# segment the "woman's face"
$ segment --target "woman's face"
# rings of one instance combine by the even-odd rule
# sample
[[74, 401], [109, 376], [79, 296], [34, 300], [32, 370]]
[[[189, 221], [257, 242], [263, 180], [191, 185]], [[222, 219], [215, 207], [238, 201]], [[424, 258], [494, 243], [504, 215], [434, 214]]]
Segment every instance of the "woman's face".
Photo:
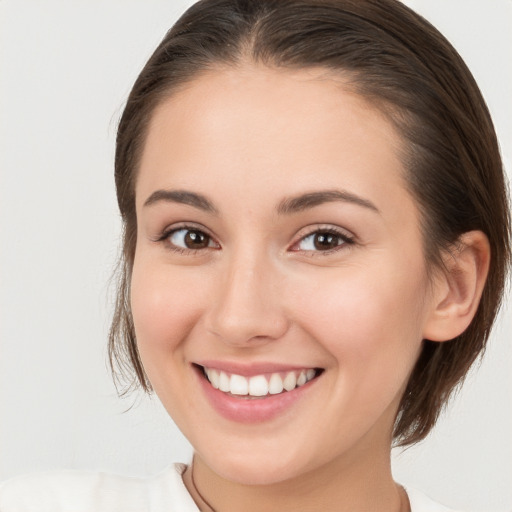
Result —
[[388, 453], [394, 418], [402, 392], [416, 360], [432, 306], [423, 253], [418, 210], [405, 185], [399, 154], [401, 141], [385, 118], [356, 95], [348, 93], [341, 83], [315, 71], [287, 71], [249, 66], [206, 73], [160, 105], [152, 117], [136, 184], [137, 240], [130, 300], [140, 355], [151, 384], [171, 416], [194, 446], [197, 456], [219, 475], [238, 482], [260, 484], [285, 480], [328, 465]]

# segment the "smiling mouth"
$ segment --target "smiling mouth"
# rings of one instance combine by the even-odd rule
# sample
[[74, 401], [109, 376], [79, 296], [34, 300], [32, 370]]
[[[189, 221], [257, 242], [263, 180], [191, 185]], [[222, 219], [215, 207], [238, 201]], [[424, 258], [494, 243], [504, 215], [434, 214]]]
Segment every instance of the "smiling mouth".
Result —
[[213, 388], [231, 396], [242, 399], [260, 399], [289, 392], [306, 384], [319, 376], [323, 371], [323, 369], [315, 368], [306, 368], [299, 370], [263, 374], [247, 377], [204, 366], [196, 365], [201, 372], [204, 378], [210, 383]]

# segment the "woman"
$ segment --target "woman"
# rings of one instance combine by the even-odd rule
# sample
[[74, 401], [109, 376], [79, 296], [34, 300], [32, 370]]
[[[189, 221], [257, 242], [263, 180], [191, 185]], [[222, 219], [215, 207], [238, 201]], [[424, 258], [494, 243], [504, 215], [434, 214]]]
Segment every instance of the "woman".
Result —
[[[155, 392], [196, 450], [192, 466], [176, 468], [129, 491], [146, 506], [159, 495], [161, 509], [240, 510], [444, 510], [416, 492], [393, 482], [388, 456], [392, 442], [405, 446], [423, 439], [433, 427], [443, 404], [485, 345], [500, 300], [510, 255], [508, 210], [502, 168], [492, 124], [474, 81], [455, 51], [433, 28], [397, 2], [207, 1], [194, 5], [165, 37], [134, 85], [119, 126], [116, 155], [116, 187], [125, 227], [123, 272], [110, 342], [113, 365], [132, 365], [136, 383]], [[91, 489], [84, 479], [57, 485], [59, 500], [76, 500], [74, 489]], [[121, 479], [98, 485], [100, 497], [123, 486]], [[98, 497], [93, 509], [108, 505]]]

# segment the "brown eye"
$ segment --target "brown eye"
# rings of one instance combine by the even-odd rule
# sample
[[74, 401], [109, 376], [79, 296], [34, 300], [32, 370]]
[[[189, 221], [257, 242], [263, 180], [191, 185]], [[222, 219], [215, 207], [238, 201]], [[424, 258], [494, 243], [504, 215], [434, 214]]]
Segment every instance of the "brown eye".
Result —
[[177, 248], [193, 250], [198, 250], [207, 248], [213, 246], [211, 238], [205, 233], [199, 230], [184, 228], [173, 231], [168, 238], [171, 244]]
[[203, 248], [208, 247], [209, 243], [209, 237], [205, 234], [199, 231], [188, 231], [184, 237], [184, 241], [187, 248], [194, 249], [199, 249]]
[[315, 249], [320, 250], [328, 250], [340, 245], [340, 237], [331, 233], [316, 233], [313, 237], [313, 242]]
[[341, 233], [330, 231], [320, 231], [320, 230], [310, 234], [302, 239], [297, 245], [297, 250], [312, 252], [326, 252], [348, 244], [352, 244], [353, 240], [348, 236]]

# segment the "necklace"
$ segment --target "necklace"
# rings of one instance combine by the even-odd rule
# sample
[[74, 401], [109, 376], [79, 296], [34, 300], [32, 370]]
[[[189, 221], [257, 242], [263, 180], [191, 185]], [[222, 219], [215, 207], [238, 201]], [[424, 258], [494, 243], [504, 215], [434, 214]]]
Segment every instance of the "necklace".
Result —
[[[205, 499], [196, 486], [194, 478], [194, 465], [193, 462], [183, 475], [184, 482], [189, 484], [188, 487], [194, 500], [199, 507], [201, 512], [217, 512]], [[400, 485], [400, 507], [399, 512], [409, 512], [410, 508], [409, 501], [405, 490]]]
[[217, 512], [206, 500], [199, 491], [195, 483], [194, 476], [194, 465], [192, 461], [191, 467], [190, 465], [183, 475], [183, 479], [192, 497], [198, 506], [201, 512]]

